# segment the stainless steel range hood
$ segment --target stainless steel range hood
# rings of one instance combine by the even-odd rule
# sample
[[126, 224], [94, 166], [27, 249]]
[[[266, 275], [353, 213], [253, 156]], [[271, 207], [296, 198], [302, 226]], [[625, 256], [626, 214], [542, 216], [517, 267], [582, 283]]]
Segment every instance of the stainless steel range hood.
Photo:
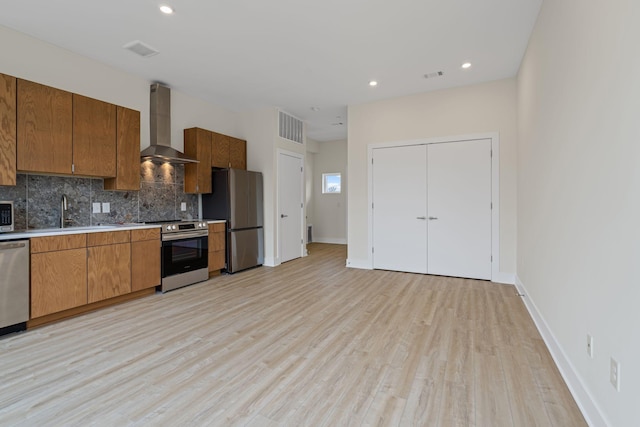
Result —
[[150, 139], [151, 145], [141, 152], [141, 160], [155, 160], [172, 163], [198, 163], [198, 161], [189, 157], [177, 150], [171, 147], [171, 142], [170, 89], [157, 83], [151, 85], [150, 92]]

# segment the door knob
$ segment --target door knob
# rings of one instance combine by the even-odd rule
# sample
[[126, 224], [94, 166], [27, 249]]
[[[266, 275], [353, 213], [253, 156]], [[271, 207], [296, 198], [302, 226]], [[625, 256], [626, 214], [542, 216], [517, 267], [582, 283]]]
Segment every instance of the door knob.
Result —
[[428, 219], [431, 220], [437, 220], [438, 218], [439, 217], [435, 217], [429, 216]]
[[288, 215], [282, 214], [281, 213], [281, 218], [285, 218], [289, 216]]

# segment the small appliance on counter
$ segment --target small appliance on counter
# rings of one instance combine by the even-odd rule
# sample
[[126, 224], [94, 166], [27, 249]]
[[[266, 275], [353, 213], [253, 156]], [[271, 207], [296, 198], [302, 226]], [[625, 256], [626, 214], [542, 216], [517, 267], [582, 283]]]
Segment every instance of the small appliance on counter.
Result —
[[14, 231], [14, 215], [13, 202], [9, 201], [0, 201], [0, 232], [9, 232]]
[[2, 240], [0, 244], [0, 335], [26, 330], [26, 323], [29, 318], [29, 281], [30, 277], [29, 266], [29, 240]]
[[212, 220], [226, 220], [227, 228], [226, 245], [226, 269], [228, 273], [232, 273], [262, 265], [264, 261], [263, 212], [263, 178], [262, 173], [236, 169], [224, 169], [212, 171], [212, 194], [202, 194], [202, 210], [204, 218]]

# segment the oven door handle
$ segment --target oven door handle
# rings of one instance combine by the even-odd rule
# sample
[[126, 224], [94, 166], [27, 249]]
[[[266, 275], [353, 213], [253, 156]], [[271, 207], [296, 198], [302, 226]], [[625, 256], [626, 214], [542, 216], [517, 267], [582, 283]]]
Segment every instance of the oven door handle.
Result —
[[173, 233], [167, 234], [162, 236], [162, 241], [168, 241], [183, 240], [191, 238], [208, 237], [208, 231], [202, 232], [201, 230], [196, 232], [189, 232]]

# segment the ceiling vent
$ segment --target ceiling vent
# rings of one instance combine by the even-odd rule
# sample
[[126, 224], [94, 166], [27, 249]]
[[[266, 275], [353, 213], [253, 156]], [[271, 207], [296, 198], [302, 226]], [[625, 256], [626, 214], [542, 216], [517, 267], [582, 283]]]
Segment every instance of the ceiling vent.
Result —
[[134, 41], [124, 45], [123, 48], [128, 50], [140, 56], [147, 58], [155, 55], [159, 53], [159, 51], [144, 43], [138, 40]]
[[438, 71], [436, 72], [428, 73], [424, 75], [424, 78], [428, 79], [433, 78], [439, 77], [443, 76], [444, 73], [442, 71]]
[[301, 120], [281, 111], [279, 113], [279, 137], [298, 143], [303, 144], [303, 124], [302, 120]]

